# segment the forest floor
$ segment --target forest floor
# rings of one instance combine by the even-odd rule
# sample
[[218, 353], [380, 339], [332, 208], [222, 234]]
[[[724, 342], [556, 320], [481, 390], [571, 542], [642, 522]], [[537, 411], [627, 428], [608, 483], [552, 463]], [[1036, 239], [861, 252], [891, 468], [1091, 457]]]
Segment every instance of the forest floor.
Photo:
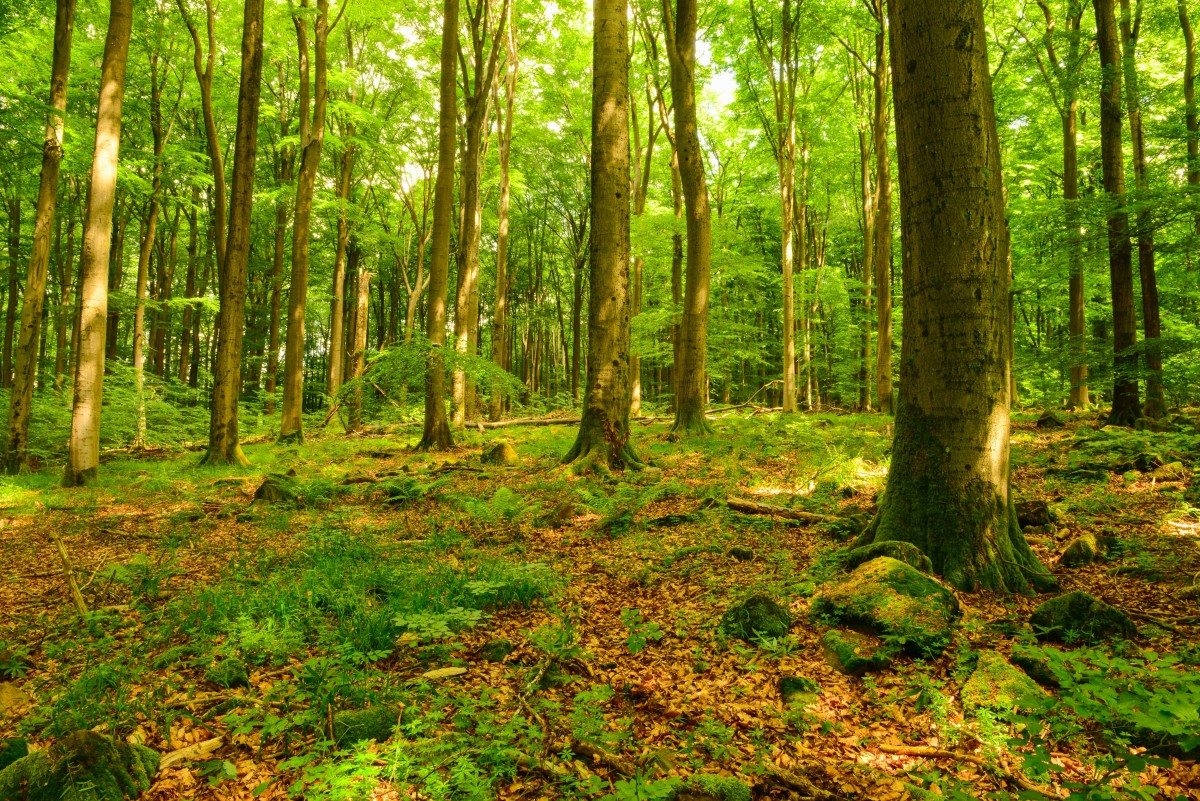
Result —
[[[633, 443], [657, 470], [608, 478], [580, 477], [558, 466], [575, 426], [514, 427], [466, 434], [449, 455], [411, 452], [412, 432], [318, 438], [300, 447], [247, 446], [251, 468], [202, 469], [195, 453], [112, 454], [94, 488], [63, 490], [50, 470], [0, 482], [0, 738], [20, 735], [39, 748], [79, 728], [93, 728], [176, 754], [158, 774], [148, 799], [415, 798], [666, 798], [682, 777], [698, 770], [740, 778], [760, 797], [898, 799], [932, 797], [1200, 798], [1200, 764], [1179, 758], [1200, 748], [1200, 511], [1189, 486], [1193, 461], [1200, 469], [1200, 433], [1186, 421], [1170, 433], [1098, 430], [1095, 415], [1067, 415], [1067, 427], [1046, 431], [1019, 415], [1013, 433], [1013, 488], [1018, 498], [1046, 500], [1057, 521], [1027, 535], [1064, 590], [1082, 589], [1126, 611], [1141, 628], [1136, 644], [1063, 650], [1075, 680], [1060, 686], [1054, 710], [1032, 721], [1011, 710], [965, 710], [959, 694], [981, 651], [1034, 647], [1027, 620], [1042, 598], [959, 593], [965, 615], [944, 655], [924, 661], [901, 656], [885, 671], [852, 678], [829, 666], [809, 607], [814, 593], [840, 576], [846, 536], [871, 513], [885, 479], [891, 425], [880, 416], [812, 415], [720, 418], [711, 436], [672, 441], [664, 423], [635, 423]], [[786, 636], [749, 644], [726, 637], [718, 626], [725, 609], [752, 594], [767, 594], [788, 606], [794, 623]], [[1055, 563], [1066, 542], [1083, 531], [1108, 543], [1108, 559], [1075, 569]], [[830, 517], [817, 524], [736, 513], [724, 504], [729, 495]], [[90, 612], [75, 613], [54, 538], [60, 538], [75, 564]], [[488, 466], [480, 452], [502, 439], [515, 445], [520, 466]], [[281, 474], [282, 501], [254, 500], [267, 474]], [[385, 742], [351, 742], [381, 722]]]

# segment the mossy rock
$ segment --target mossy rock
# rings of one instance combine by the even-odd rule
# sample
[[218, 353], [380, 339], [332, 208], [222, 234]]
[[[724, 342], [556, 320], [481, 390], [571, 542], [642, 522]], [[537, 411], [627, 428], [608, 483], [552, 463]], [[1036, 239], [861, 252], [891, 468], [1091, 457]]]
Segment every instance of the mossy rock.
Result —
[[512, 467], [521, 465], [521, 458], [510, 442], [501, 441], [484, 451], [481, 457], [482, 463], [495, 466]]
[[750, 548], [742, 546], [735, 546], [730, 548], [726, 551], [726, 555], [735, 560], [740, 561], [752, 561], [755, 556], [754, 550]]
[[495, 639], [486, 643], [480, 648], [479, 655], [482, 660], [489, 662], [501, 662], [515, 650], [515, 646], [508, 639]]
[[335, 741], [338, 746], [348, 746], [364, 740], [374, 740], [382, 743], [390, 738], [400, 720], [401, 710], [400, 706], [382, 705], [360, 710], [349, 710], [336, 713], [333, 718], [333, 732]]
[[227, 688], [242, 687], [249, 686], [249, 675], [246, 663], [238, 657], [229, 657], [214, 664], [205, 674], [205, 679], [211, 683]]
[[1163, 482], [1182, 481], [1187, 479], [1187, 471], [1182, 462], [1174, 461], [1157, 468], [1151, 474], [1156, 481]]
[[932, 562], [921, 550], [911, 543], [900, 541], [890, 540], [877, 542], [853, 549], [846, 554], [843, 564], [847, 570], [852, 570], [860, 565], [882, 556], [887, 556], [907, 564], [926, 574], [931, 574], [933, 570]]
[[813, 600], [812, 611], [816, 617], [837, 622], [847, 622], [864, 626], [874, 633], [903, 641], [905, 651], [914, 656], [928, 658], [938, 656], [949, 643], [954, 623], [961, 613], [957, 599], [949, 589], [910, 565], [885, 556], [860, 565], [843, 581], [831, 587], [827, 587]]
[[1075, 591], [1045, 601], [1033, 613], [1030, 619], [1039, 640], [1071, 643], [1078, 642], [1093, 642], [1112, 639], [1130, 639], [1137, 636], [1137, 628], [1125, 613], [1085, 592]]
[[1045, 691], [1027, 675], [994, 650], [980, 653], [976, 668], [964, 685], [960, 697], [965, 710], [985, 708], [1008, 711], [1018, 709], [1023, 699], [1046, 695]]
[[1038, 684], [1044, 687], [1058, 688], [1060, 684], [1057, 678], [1051, 669], [1049, 661], [1046, 657], [1039, 655], [1035, 652], [1021, 651], [1017, 650], [1013, 652], [1011, 660], [1013, 665], [1017, 666], [1030, 678]]
[[758, 637], [779, 638], [785, 636], [791, 624], [791, 617], [787, 609], [766, 595], [755, 595], [728, 609], [721, 619], [720, 628], [727, 635], [753, 644]]
[[29, 751], [27, 742], [21, 738], [12, 738], [10, 739], [0, 739], [0, 770], [2, 770], [14, 762], [28, 755]]
[[159, 753], [143, 746], [134, 745], [90, 731], [78, 731], [64, 738], [48, 749], [31, 753], [0, 770], [0, 801], [119, 801], [136, 798], [150, 787], [159, 763]]
[[1054, 522], [1052, 513], [1048, 503], [1042, 500], [1033, 500], [1015, 503], [1015, 508], [1019, 526], [1023, 529], [1028, 526], [1043, 526]]
[[1041, 414], [1036, 423], [1037, 427], [1043, 429], [1057, 429], [1065, 426], [1065, 421], [1051, 410], [1046, 410]]
[[279, 503], [294, 502], [299, 498], [291, 477], [280, 474], [271, 474], [266, 476], [255, 492], [254, 498], [269, 503]]
[[1086, 533], [1074, 539], [1064, 550], [1058, 559], [1059, 564], [1068, 567], [1077, 567], [1092, 564], [1101, 556], [1101, 545], [1093, 533]]
[[820, 685], [814, 680], [804, 676], [796, 675], [792, 676], [784, 676], [779, 679], [777, 686], [781, 699], [785, 705], [789, 703], [793, 697], [804, 694], [816, 692], [820, 689]]
[[750, 801], [752, 797], [750, 788], [744, 783], [735, 778], [715, 774], [699, 773], [691, 776], [681, 782], [671, 795], [671, 801]]
[[846, 675], [859, 676], [869, 672], [878, 672], [886, 669], [892, 664], [892, 650], [873, 639], [857, 632], [832, 629], [822, 638], [822, 647], [826, 660], [833, 668]]

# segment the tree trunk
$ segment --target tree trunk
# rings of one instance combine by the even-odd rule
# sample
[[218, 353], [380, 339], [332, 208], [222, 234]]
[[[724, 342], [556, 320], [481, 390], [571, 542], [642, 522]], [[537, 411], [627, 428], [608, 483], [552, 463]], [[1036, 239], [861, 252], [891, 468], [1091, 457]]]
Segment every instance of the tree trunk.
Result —
[[1125, 198], [1124, 161], [1122, 147], [1123, 112], [1122, 107], [1122, 60], [1113, 0], [1094, 0], [1097, 29], [1097, 42], [1102, 70], [1100, 113], [1103, 181], [1110, 205], [1107, 224], [1113, 322], [1114, 358], [1114, 381], [1113, 404], [1108, 420], [1110, 425], [1133, 426], [1140, 416], [1137, 375], [1136, 332], [1128, 213], [1124, 210]]
[[438, 165], [435, 189], [432, 235], [429, 296], [426, 318], [430, 349], [427, 362], [423, 436], [417, 447], [421, 450], [444, 450], [454, 446], [446, 411], [444, 358], [442, 352], [446, 337], [445, 329], [453, 203], [457, 116], [456, 57], [457, 53], [459, 0], [444, 0], [440, 66], [439, 128]]
[[244, 465], [248, 463], [240, 448], [238, 419], [248, 266], [250, 247], [263, 52], [264, 0], [246, 0], [243, 19], [240, 78], [229, 228], [224, 260], [218, 270], [218, 287], [220, 307], [218, 318], [217, 345], [211, 406], [209, 442], [204, 462], [213, 465]]
[[[344, 286], [346, 282], [346, 260], [350, 237], [349, 208], [353, 184], [353, 173], [357, 155], [357, 146], [352, 142], [357, 128], [352, 120], [341, 125], [341, 136], [343, 147], [340, 159], [340, 174], [337, 189], [339, 203], [331, 307], [329, 361], [326, 393], [331, 399], [335, 398], [343, 380], [343, 367], [346, 355], [345, 308]], [[353, 38], [347, 32], [347, 69], [352, 72], [354, 68]], [[357, 101], [356, 89], [353, 83], [348, 92], [347, 102], [354, 106]]]
[[1001, 165], [987, 55], [988, 38], [981, 0], [893, 0], [888, 4], [892, 63], [904, 66], [893, 73], [900, 180], [904, 323], [901, 360], [902, 370], [890, 472], [878, 515], [868, 532], [877, 541], [902, 540], [916, 545], [931, 558], [935, 570], [957, 588], [1024, 592], [1051, 582], [1028, 547], [1018, 527], [1009, 488], [1009, 439], [1008, 262]]
[[629, 414], [631, 395], [629, 364], [630, 320], [629, 276], [630, 262], [630, 177], [627, 0], [594, 0], [591, 172], [590, 275], [588, 356], [584, 402], [577, 439], [562, 461], [578, 472], [595, 469], [599, 472], [641, 466], [629, 442]]
[[[8, 268], [3, 353], [0, 359], [0, 387], [11, 388], [13, 368], [13, 344], [21, 289], [19, 277], [21, 218], [21, 200], [15, 196], [7, 200], [9, 222], [8, 255]], [[36, 341], [32, 344], [36, 347]]]
[[[519, 65], [516, 41], [516, 22], [515, 17], [509, 26], [507, 38], [507, 55], [504, 86], [503, 122], [498, 125], [499, 135], [498, 152], [500, 172], [500, 188], [496, 258], [496, 298], [493, 316], [493, 362], [498, 369], [511, 370], [508, 358], [508, 340], [510, 336], [508, 329], [508, 258], [511, 184], [510, 179], [510, 161], [517, 78]], [[499, 391], [494, 390], [491, 403], [490, 417], [494, 422], [502, 417], [505, 399]], [[497, 111], [502, 107], [497, 99]]]
[[[364, 269], [359, 269], [357, 276], [357, 302], [354, 323], [353, 344], [350, 374], [350, 380], [362, 378], [364, 370], [368, 331], [368, 320], [370, 297], [370, 284], [371, 274]], [[351, 431], [362, 431], [362, 414], [363, 392], [361, 381], [355, 387], [351, 406], [349, 427]]]
[[[5, 452], [5, 467], [9, 473], [16, 473], [27, 464], [28, 431], [33, 389], [36, 382], [35, 348], [39, 337], [46, 292], [52, 230], [54, 222], [61, 161], [70, 61], [75, 15], [75, 0], [57, 0], [48, 115], [45, 134], [31, 255], [25, 283], [25, 301], [22, 308], [8, 418], [8, 433]], [[61, 372], [61, 353], [56, 350], [56, 373]], [[73, 240], [73, 219], [69, 235]], [[57, 340], [62, 344], [64, 329]]]
[[63, 485], [68, 487], [85, 485], [98, 475], [100, 424], [105, 354], [108, 290], [108, 273], [121, 125], [121, 115], [132, 20], [132, 0], [110, 0], [109, 24], [102, 62], [94, 151], [81, 266], [81, 308], [78, 358], [75, 373], [71, 432]]
[[[711, 247], [711, 221], [703, 153], [700, 145], [695, 94], [697, 11], [696, 0], [677, 0], [673, 21], [669, 0], [663, 0], [664, 17], [667, 21], [667, 40], [681, 177], [687, 217], [687, 252], [686, 275], [680, 333], [679, 370], [674, 431], [682, 433], [708, 433], [711, 429], [706, 417], [707, 391], [706, 357]], [[593, 230], [593, 240], [600, 234]]]
[[[1185, 45], [1185, 69], [1183, 77], [1183, 88], [1185, 104], [1185, 120], [1187, 135], [1187, 178], [1190, 189], [1194, 192], [1200, 192], [1200, 114], [1197, 107], [1195, 84], [1196, 47], [1194, 34], [1188, 13], [1186, 0], [1177, 0], [1181, 28]], [[1200, 237], [1200, 211], [1194, 217], [1194, 232]]]
[[887, 32], [884, 8], [885, 0], [879, 0], [874, 5], [880, 27], [876, 34], [876, 53], [874, 83], [874, 113], [873, 128], [875, 159], [875, 222], [873, 259], [877, 306], [876, 385], [877, 408], [883, 415], [894, 414], [891, 366], [893, 341], [892, 328], [892, 289], [891, 272], [892, 250], [892, 184], [888, 136], [890, 125], [888, 93], [890, 68], [887, 58]]
[[192, 325], [198, 325], [198, 315], [191, 301], [196, 295], [197, 270], [199, 258], [199, 229], [198, 220], [199, 188], [193, 185], [192, 196], [192, 207], [188, 213], [189, 238], [188, 243], [188, 262], [184, 288], [185, 302], [182, 315], [178, 372], [178, 378], [181, 384], [186, 384], [190, 365], [190, 350], [192, 343]]

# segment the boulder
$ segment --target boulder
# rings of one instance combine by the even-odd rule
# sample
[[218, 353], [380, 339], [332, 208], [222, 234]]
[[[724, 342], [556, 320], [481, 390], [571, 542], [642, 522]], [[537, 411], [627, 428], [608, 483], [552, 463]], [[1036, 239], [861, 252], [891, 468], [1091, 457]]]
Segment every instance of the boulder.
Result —
[[726, 551], [726, 555], [731, 558], [738, 561], [752, 561], [755, 556], [753, 549], [742, 546], [733, 546]]
[[904, 646], [905, 651], [914, 656], [925, 658], [938, 656], [949, 643], [954, 623], [961, 613], [957, 600], [948, 588], [904, 562], [884, 556], [858, 566], [844, 581], [822, 591], [813, 601], [812, 614], [830, 621], [858, 624], [879, 635], [894, 638]]
[[876, 672], [886, 669], [891, 665], [893, 651], [874, 639], [857, 632], [832, 629], [822, 638], [823, 654], [831, 667], [846, 675], [859, 676], [869, 672]]
[[1066, 567], [1076, 567], [1090, 564], [1096, 561], [1101, 554], [1101, 548], [1095, 535], [1089, 532], [1081, 535], [1070, 542], [1058, 559], [1058, 563]]
[[29, 751], [27, 742], [21, 738], [12, 738], [10, 739], [0, 739], [0, 770], [2, 770], [14, 762], [28, 755]]
[[1039, 640], [1071, 643], [1078, 642], [1094, 642], [1111, 639], [1129, 639], [1137, 636], [1137, 628], [1125, 613], [1085, 592], [1075, 591], [1045, 601], [1033, 613], [1030, 619]]
[[482, 453], [481, 459], [482, 463], [495, 466], [512, 467], [521, 465], [521, 459], [512, 444], [506, 441], [500, 441]]
[[911, 543], [900, 541], [879, 541], [851, 550], [846, 554], [844, 565], [847, 570], [854, 569], [860, 565], [882, 556], [886, 556], [905, 563], [927, 574], [932, 573], [933, 567], [930, 559], [921, 550]]
[[698, 773], [686, 778], [675, 788], [670, 797], [671, 801], [752, 801], [751, 789], [744, 783], [735, 778], [716, 774]]
[[268, 474], [255, 492], [254, 498], [269, 503], [277, 503], [294, 502], [299, 497], [289, 476], [278, 474]]
[[237, 657], [229, 657], [214, 664], [205, 674], [205, 680], [225, 688], [242, 687], [248, 686], [249, 682], [248, 668], [243, 660]]
[[729, 608], [721, 618], [720, 629], [727, 635], [753, 644], [759, 637], [779, 638], [786, 635], [792, 621], [787, 609], [766, 595], [755, 595]]
[[1019, 526], [1023, 529], [1027, 526], [1044, 526], [1053, 522], [1051, 511], [1047, 502], [1040, 500], [1032, 500], [1015, 503], [1015, 509], [1017, 514]]
[[336, 713], [333, 717], [333, 732], [335, 743], [339, 746], [345, 747], [364, 740], [372, 740], [383, 742], [389, 739], [400, 720], [401, 706], [380, 705], [361, 710], [349, 710]]
[[0, 799], [7, 801], [119, 801], [136, 798], [150, 787], [159, 763], [159, 754], [153, 750], [89, 731], [76, 731], [45, 750], [31, 753], [0, 770]]
[[1065, 423], [1064, 420], [1051, 410], [1046, 410], [1041, 415], [1036, 422], [1036, 426], [1041, 429], [1058, 429], [1064, 427]]
[[1184, 481], [1187, 477], [1187, 472], [1182, 462], [1178, 461], [1174, 461], [1163, 465], [1154, 470], [1151, 475], [1156, 481], [1165, 482]]
[[1011, 711], [1019, 707], [1023, 698], [1045, 696], [1046, 692], [1028, 676], [995, 651], [980, 652], [977, 666], [962, 688], [960, 699], [965, 710], [987, 708], [1003, 711]]

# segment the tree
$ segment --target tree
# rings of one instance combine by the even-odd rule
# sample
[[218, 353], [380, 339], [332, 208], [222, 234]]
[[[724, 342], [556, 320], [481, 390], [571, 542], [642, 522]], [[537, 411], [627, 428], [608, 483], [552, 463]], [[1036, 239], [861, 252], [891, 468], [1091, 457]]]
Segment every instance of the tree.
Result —
[[108, 272], [126, 70], [132, 23], [132, 0], [110, 0], [109, 21], [102, 63], [91, 182], [85, 226], [81, 270], [81, 302], [78, 356], [74, 377], [71, 432], [63, 486], [83, 486], [98, 475], [100, 425], [104, 370], [108, 297]]
[[440, 69], [440, 79], [438, 168], [434, 193], [434, 210], [431, 240], [431, 255], [429, 297], [427, 312], [427, 336], [430, 347], [427, 359], [423, 437], [417, 447], [422, 450], [443, 450], [453, 446], [445, 404], [445, 362], [441, 351], [446, 339], [446, 313], [453, 204], [453, 191], [457, 117], [456, 59], [458, 40], [458, 0], [444, 0]]
[[[1194, 192], [1200, 191], [1200, 114], [1197, 109], [1195, 84], [1196, 58], [1196, 48], [1194, 32], [1190, 20], [1186, 0], [1177, 0], [1181, 31], [1183, 35], [1185, 47], [1185, 64], [1183, 80], [1183, 88], [1185, 107], [1185, 122], [1187, 133], [1187, 177], [1189, 188]], [[1194, 216], [1194, 232], [1200, 236], [1200, 211]]]
[[[498, 211], [496, 256], [496, 296], [493, 320], [493, 363], [500, 369], [507, 370], [511, 368], [509, 357], [508, 340], [510, 333], [508, 329], [508, 253], [510, 234], [510, 208], [511, 186], [510, 168], [514, 113], [519, 61], [516, 40], [516, 18], [509, 23], [506, 38], [507, 45], [504, 78], [504, 103], [497, 97], [495, 101], [498, 118], [497, 128], [499, 132], [498, 153], [500, 172], [500, 193]], [[491, 400], [491, 418], [498, 421], [503, 413], [504, 399], [501, 393], [495, 392]]]
[[[677, 366], [678, 373], [674, 432], [704, 433], [712, 431], [706, 417], [708, 377], [705, 369], [711, 256], [711, 220], [703, 152], [700, 145], [695, 94], [697, 10], [696, 0], [677, 0], [675, 12], [671, 13], [670, 0], [662, 0], [675, 115], [675, 135], [678, 145], [680, 172], [687, 216], [687, 262]], [[593, 242], [598, 235], [593, 228]]]
[[588, 306], [588, 355], [583, 411], [576, 441], [562, 460], [579, 472], [594, 469], [602, 472], [642, 466], [629, 443], [629, 416], [631, 399], [630, 356], [630, 164], [627, 0], [596, 0], [593, 6], [594, 19], [591, 164], [591, 235], [589, 249], [589, 272], [591, 291]]
[[238, 403], [241, 387], [241, 367], [254, 189], [263, 52], [264, 0], [246, 0], [244, 8], [240, 79], [229, 229], [224, 259], [218, 269], [220, 308], [218, 318], [217, 345], [211, 406], [209, 442], [205, 462], [209, 464], [248, 464], [240, 448], [238, 420]]
[[879, 26], [875, 34], [876, 57], [873, 70], [874, 108], [872, 127], [875, 158], [875, 177], [873, 262], [877, 301], [876, 389], [878, 411], [889, 415], [894, 412], [891, 367], [893, 343], [892, 326], [893, 303], [892, 292], [892, 184], [888, 135], [890, 127], [889, 106], [890, 64], [887, 59], [887, 35], [886, 0], [870, 0], [870, 10]]
[[1008, 245], [1002, 177], [981, 0], [893, 0], [889, 5], [897, 144], [900, 176], [904, 322], [901, 359], [902, 371], [890, 471], [880, 510], [866, 534], [875, 541], [909, 541], [929, 556], [936, 571], [958, 588], [1025, 592], [1051, 583], [1019, 531], [1009, 487], [1009, 448]]
[[26, 277], [24, 302], [21, 313], [9, 407], [5, 465], [8, 473], [16, 473], [27, 463], [29, 418], [37, 369], [37, 353], [46, 289], [63, 145], [68, 82], [75, 15], [75, 0], [57, 0], [49, 102], [34, 228], [32, 252]]

